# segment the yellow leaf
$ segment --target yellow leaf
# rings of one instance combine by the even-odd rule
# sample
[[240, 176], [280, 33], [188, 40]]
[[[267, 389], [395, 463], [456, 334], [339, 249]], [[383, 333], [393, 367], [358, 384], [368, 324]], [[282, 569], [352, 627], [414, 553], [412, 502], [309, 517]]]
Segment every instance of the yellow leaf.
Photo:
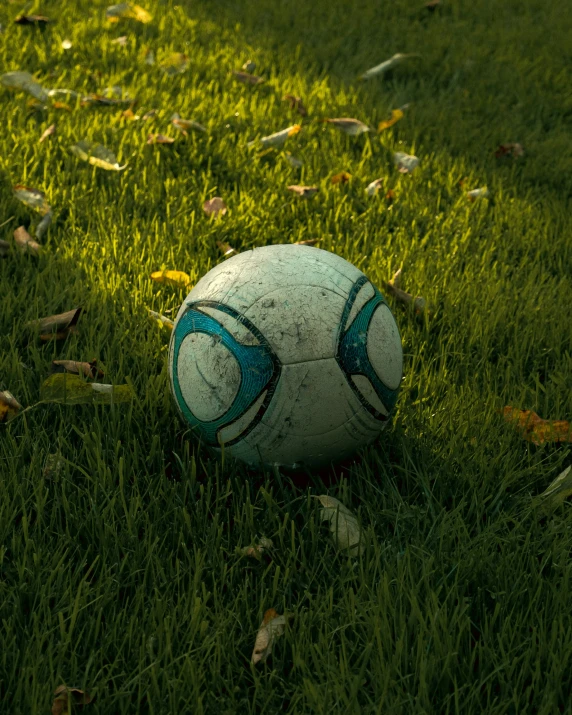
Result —
[[271, 653], [274, 642], [276, 638], [284, 633], [286, 622], [286, 615], [278, 615], [275, 609], [271, 608], [265, 612], [257, 634], [251, 660], [253, 664], [266, 660]]
[[17, 401], [9, 391], [0, 391], [0, 423], [8, 421], [17, 415], [22, 406]]
[[381, 122], [378, 126], [378, 131], [380, 132], [392, 126], [404, 116], [404, 112], [400, 109], [394, 109], [391, 114], [391, 118], [387, 120]]
[[119, 22], [120, 19], [133, 19], [144, 24], [151, 22], [152, 18], [151, 14], [138, 5], [126, 2], [110, 6], [106, 10], [106, 17], [108, 21], [114, 23]]
[[350, 180], [351, 176], [348, 172], [344, 171], [343, 171], [331, 177], [331, 183], [334, 185], [340, 183], [346, 183]]
[[172, 270], [164, 270], [152, 273], [150, 277], [153, 280], [160, 283], [170, 285], [181, 288], [188, 288], [191, 282], [189, 275], [182, 271]]

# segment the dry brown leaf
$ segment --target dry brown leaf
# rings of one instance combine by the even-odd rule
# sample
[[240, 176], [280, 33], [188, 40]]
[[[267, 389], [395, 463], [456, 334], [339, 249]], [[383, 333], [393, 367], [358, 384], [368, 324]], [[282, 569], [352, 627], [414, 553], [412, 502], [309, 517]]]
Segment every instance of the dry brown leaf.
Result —
[[537, 445], [549, 442], [568, 442], [572, 441], [572, 429], [568, 421], [560, 420], [547, 420], [539, 417], [535, 412], [507, 406], [501, 410], [497, 410], [502, 413], [506, 421], [515, 423], [517, 428], [522, 432], [522, 436], [527, 440]]
[[412, 295], [406, 292], [399, 287], [401, 276], [401, 267], [394, 275], [391, 281], [386, 282], [385, 285], [386, 289], [405, 305], [413, 304], [415, 313], [420, 314], [425, 310], [426, 302], [424, 298], [420, 296], [413, 297]]
[[295, 245], [300, 245], [313, 246], [320, 242], [323, 238], [315, 238], [313, 239], [309, 239], [295, 242]]
[[147, 138], [147, 144], [165, 144], [169, 145], [174, 143], [176, 139], [160, 134], [149, 134]]
[[72, 707], [75, 712], [75, 707], [85, 705], [92, 702], [92, 698], [85, 692], [77, 688], [71, 688], [64, 685], [59, 685], [54, 692], [54, 699], [51, 710], [52, 715], [71, 715]]
[[351, 556], [358, 556], [361, 547], [363, 550], [363, 540], [357, 519], [353, 513], [345, 505], [335, 498], [328, 495], [320, 495], [315, 497], [319, 500], [322, 505], [322, 509], [320, 515], [322, 521], [328, 521], [333, 538], [336, 544], [340, 549], [347, 550]]
[[349, 118], [335, 118], [331, 119], [327, 118], [322, 120], [323, 122], [330, 123], [349, 135], [354, 136], [367, 132], [372, 131], [367, 125], [357, 119]]
[[351, 179], [351, 175], [347, 172], [343, 171], [339, 173], [334, 175], [331, 179], [331, 183], [334, 185], [340, 183], [347, 183]]
[[155, 117], [157, 115], [158, 111], [157, 109], [151, 109], [142, 116], [141, 118], [144, 122], [150, 119]]
[[123, 111], [120, 116], [123, 120], [124, 119], [132, 121], [136, 121], [140, 119], [140, 116], [135, 114], [130, 106], [129, 108]]
[[97, 360], [95, 359], [89, 362], [80, 362], [72, 360], [56, 360], [52, 361], [51, 370], [52, 373], [61, 373], [65, 372], [82, 376], [88, 378], [104, 378], [104, 372], [97, 367]]
[[214, 197], [209, 200], [205, 201], [203, 205], [203, 209], [206, 214], [210, 216], [224, 216], [227, 212], [227, 207], [222, 198], [220, 197]]
[[34, 329], [40, 333], [40, 339], [44, 341], [64, 339], [70, 334], [77, 332], [77, 323], [83, 308], [79, 307], [61, 314], [59, 314], [28, 322], [25, 327]]
[[50, 126], [45, 129], [41, 136], [39, 140], [40, 144], [42, 142], [49, 137], [55, 134], [56, 132], [56, 126], [55, 124], [51, 124]]
[[264, 82], [264, 78], [242, 71], [233, 71], [234, 77], [240, 82], [245, 84], [256, 85], [260, 84]]
[[256, 665], [259, 662], [265, 662], [271, 653], [274, 642], [276, 638], [284, 633], [287, 617], [286, 615], [279, 615], [273, 607], [265, 612], [257, 634], [251, 660], [252, 664]]
[[290, 108], [296, 110], [301, 116], [306, 117], [307, 115], [307, 111], [302, 101], [301, 97], [290, 94], [286, 94], [282, 99], [284, 101], [288, 101]]
[[300, 196], [305, 198], [309, 197], [313, 195], [318, 191], [318, 187], [314, 186], [288, 185], [287, 189], [295, 193]]
[[42, 246], [31, 237], [23, 225], [14, 230], [14, 241], [22, 251], [30, 254], [36, 256], [41, 252]]
[[429, 1], [425, 3], [425, 9], [426, 7], [429, 11], [433, 11], [441, 4], [441, 0], [429, 0]]
[[230, 257], [230, 256], [238, 253], [230, 244], [217, 240], [216, 244], [219, 250], [223, 255], [223, 257]]
[[22, 408], [22, 407], [9, 391], [0, 391], [0, 423], [6, 422], [15, 417]]
[[189, 275], [183, 271], [171, 270], [163, 270], [161, 271], [153, 272], [150, 277], [153, 280], [159, 283], [181, 288], [188, 288], [191, 281]]
[[261, 537], [257, 544], [242, 548], [243, 549], [238, 549], [238, 553], [243, 556], [254, 558], [259, 561], [261, 560], [261, 556], [267, 551], [273, 548], [273, 542], [269, 538], [265, 537]]
[[522, 145], [518, 143], [507, 143], [499, 145], [495, 153], [495, 158], [508, 157], [517, 158], [524, 155], [524, 151]]
[[388, 202], [390, 204], [392, 203], [396, 196], [396, 192], [392, 190], [388, 190], [385, 196], [385, 198]]
[[14, 23], [22, 25], [44, 25], [50, 22], [50, 18], [42, 15], [34, 14], [28, 15], [21, 15], [15, 18]]

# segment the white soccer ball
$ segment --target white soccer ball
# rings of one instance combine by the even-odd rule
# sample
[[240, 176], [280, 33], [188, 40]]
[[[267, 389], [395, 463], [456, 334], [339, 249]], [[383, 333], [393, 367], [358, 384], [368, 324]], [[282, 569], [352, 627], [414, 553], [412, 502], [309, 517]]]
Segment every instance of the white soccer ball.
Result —
[[183, 418], [194, 428], [204, 443], [252, 465], [319, 466], [344, 458], [375, 439], [387, 424], [396, 401], [402, 375], [403, 355], [399, 331], [393, 316], [382, 295], [356, 267], [335, 254], [309, 246], [286, 244], [256, 248], [236, 255], [213, 268], [192, 289], [178, 312], [170, 342], [169, 371], [172, 391]]

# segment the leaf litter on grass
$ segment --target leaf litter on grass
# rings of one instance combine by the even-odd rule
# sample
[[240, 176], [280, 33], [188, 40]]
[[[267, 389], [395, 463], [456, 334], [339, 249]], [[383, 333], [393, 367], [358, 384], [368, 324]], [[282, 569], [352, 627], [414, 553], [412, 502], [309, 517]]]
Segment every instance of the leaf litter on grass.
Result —
[[19, 226], [14, 232], [14, 241], [20, 250], [31, 255], [38, 256], [42, 250], [42, 246], [32, 238], [24, 226]]
[[283, 145], [287, 139], [299, 133], [302, 129], [301, 125], [295, 124], [284, 129], [259, 139], [249, 142], [246, 146], [252, 146], [259, 144], [264, 148], [275, 147]]
[[150, 317], [160, 328], [164, 327], [172, 331], [174, 327], [174, 321], [167, 317], [157, 312], [147, 308]]
[[190, 277], [186, 272], [175, 270], [162, 270], [151, 273], [150, 279], [156, 282], [180, 288], [189, 288], [191, 281]]
[[6, 422], [17, 416], [22, 407], [9, 391], [0, 391], [0, 423]]
[[64, 339], [70, 334], [77, 333], [77, 323], [83, 308], [79, 307], [66, 312], [27, 322], [24, 327], [32, 329], [36, 331], [40, 334], [40, 339], [44, 342], [55, 340]]
[[424, 298], [420, 296], [416, 296], [415, 298], [400, 287], [402, 269], [400, 268], [395, 273], [392, 279], [384, 284], [387, 291], [396, 297], [399, 301], [407, 306], [412, 305], [416, 314], [422, 313], [426, 307], [426, 302]]
[[325, 118], [321, 121], [331, 124], [350, 136], [355, 136], [372, 131], [369, 126], [359, 120], [352, 118], [343, 117], [341, 118]]
[[562, 504], [568, 497], [572, 496], [572, 465], [570, 465], [560, 473], [547, 488], [544, 492], [534, 498], [533, 503], [540, 506], [546, 512], [556, 508]]
[[549, 442], [572, 442], [572, 428], [569, 422], [564, 420], [549, 420], [541, 418], [536, 412], [530, 410], [526, 410], [509, 406], [505, 406], [502, 410], [498, 410], [503, 416], [506, 421], [515, 425], [525, 439], [537, 445]]
[[97, 360], [95, 359], [89, 362], [83, 362], [71, 360], [56, 360], [52, 361], [51, 368], [51, 373], [67, 373], [79, 375], [89, 379], [102, 378], [104, 377], [104, 372], [97, 367]]
[[89, 382], [79, 375], [64, 372], [51, 374], [42, 384], [40, 390], [40, 398], [42, 403], [87, 404], [113, 404], [131, 401], [134, 395], [130, 384], [117, 385]]
[[152, 21], [152, 15], [146, 10], [137, 4], [127, 2], [108, 6], [106, 12], [106, 19], [111, 23], [116, 23], [123, 19], [131, 19], [146, 24]]
[[114, 153], [103, 145], [86, 140], [82, 140], [70, 147], [70, 151], [76, 156], [82, 160], [102, 169], [110, 171], [122, 171], [127, 168], [127, 163], [122, 166], [120, 166]]
[[360, 76], [360, 79], [365, 80], [369, 79], [375, 76], [381, 75], [390, 70], [407, 59], [414, 58], [420, 58], [421, 54], [413, 53], [406, 54], [400, 53], [396, 53], [389, 59], [369, 69]]
[[213, 217], [224, 216], [227, 212], [227, 207], [224, 201], [221, 197], [214, 197], [204, 202], [203, 207], [204, 212], [209, 216], [215, 216]]
[[79, 688], [69, 687], [65, 685], [59, 685], [54, 692], [54, 699], [51, 710], [51, 715], [71, 715], [76, 708], [92, 703], [92, 699], [89, 695]]
[[251, 658], [251, 663], [255, 665], [260, 662], [265, 662], [271, 654], [274, 643], [277, 638], [284, 633], [287, 621], [293, 616], [286, 614], [280, 616], [274, 608], [270, 608], [265, 612], [256, 636], [255, 643]]
[[364, 544], [362, 534], [357, 519], [351, 510], [347, 508], [344, 504], [337, 499], [328, 495], [313, 496], [319, 500], [322, 506], [320, 513], [321, 520], [329, 523], [334, 542], [340, 550], [347, 550], [350, 556], [357, 557]]

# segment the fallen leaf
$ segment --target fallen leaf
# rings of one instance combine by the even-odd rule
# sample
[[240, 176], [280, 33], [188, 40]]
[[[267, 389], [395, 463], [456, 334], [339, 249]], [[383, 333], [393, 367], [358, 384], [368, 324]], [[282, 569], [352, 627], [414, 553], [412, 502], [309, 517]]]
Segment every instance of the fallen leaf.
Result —
[[171, 123], [178, 129], [186, 136], [187, 134], [187, 129], [195, 130], [203, 132], [207, 132], [207, 128], [194, 120], [182, 119], [178, 114], [174, 114], [171, 118]]
[[350, 556], [358, 556], [361, 547], [363, 550], [363, 540], [357, 519], [353, 513], [343, 504], [335, 498], [327, 495], [315, 496], [323, 506], [320, 515], [322, 521], [328, 521], [330, 525], [330, 529], [335, 543], [340, 549], [349, 551]]
[[55, 134], [56, 132], [56, 126], [55, 124], [51, 124], [50, 126], [45, 129], [41, 136], [39, 140], [40, 144], [42, 142], [49, 137]]
[[467, 197], [470, 201], [474, 201], [479, 198], [486, 198], [491, 194], [486, 186], [485, 187], [474, 189], [467, 192]]
[[386, 200], [391, 204], [396, 196], [396, 193], [392, 190], [388, 190], [385, 196]]
[[413, 171], [419, 164], [419, 160], [416, 156], [407, 154], [403, 152], [395, 152], [393, 155], [394, 161], [400, 173], [409, 173]]
[[223, 255], [223, 257], [231, 257], [229, 256], [239, 253], [234, 248], [230, 246], [230, 244], [217, 240], [216, 243], [219, 250]]
[[40, 398], [43, 402], [73, 404], [113, 404], [132, 400], [133, 392], [130, 384], [116, 385], [87, 382], [80, 376], [63, 372], [50, 375], [42, 384], [40, 390]]
[[46, 455], [46, 458], [43, 469], [43, 477], [46, 479], [53, 479], [59, 475], [66, 463], [65, 459], [56, 453]]
[[225, 215], [227, 213], [227, 209], [226, 205], [221, 197], [214, 197], [204, 202], [203, 207], [204, 212], [208, 215], [221, 216]]
[[144, 63], [150, 66], [154, 65], [155, 63], [155, 55], [152, 49], [148, 48], [144, 50], [144, 55], [143, 59]]
[[77, 323], [83, 308], [79, 307], [63, 313], [50, 316], [29, 322], [24, 326], [37, 330], [40, 334], [40, 338], [44, 341], [52, 339], [60, 339], [68, 336], [68, 334], [77, 332]]
[[51, 711], [52, 715], [70, 715], [72, 711], [71, 703], [74, 711], [76, 706], [82, 706], [92, 702], [92, 698], [83, 691], [77, 688], [70, 688], [65, 685], [59, 685], [54, 692], [55, 697], [53, 702]]
[[441, 4], [441, 0], [429, 0], [429, 1], [425, 3], [425, 9], [426, 7], [429, 11], [433, 11]]
[[158, 112], [158, 110], [156, 109], [152, 109], [147, 112], [141, 117], [143, 121], [146, 121], [156, 116]]
[[290, 137], [295, 135], [301, 131], [302, 129], [301, 125], [295, 124], [280, 131], [253, 141], [248, 143], [248, 147], [260, 143], [264, 148], [280, 146]]
[[273, 607], [265, 612], [257, 634], [251, 659], [251, 663], [255, 665], [259, 662], [265, 662], [271, 653], [275, 639], [284, 633], [287, 618], [286, 615], [279, 615]]
[[255, 62], [251, 60], [247, 60], [243, 65], [241, 69], [244, 71], [248, 73], [252, 73], [256, 67], [256, 63]]
[[42, 246], [31, 237], [23, 225], [14, 230], [14, 240], [17, 245], [23, 252], [38, 256], [41, 251]]
[[303, 165], [303, 161], [302, 161], [290, 154], [286, 152], [284, 155], [284, 157], [289, 164], [294, 168], [299, 168]]
[[522, 432], [522, 436], [527, 440], [532, 442], [537, 445], [549, 442], [567, 442], [572, 441], [572, 430], [568, 421], [560, 420], [553, 421], [540, 418], [535, 412], [506, 406], [498, 412], [502, 412], [505, 420], [509, 422], [515, 422], [518, 429]]
[[140, 22], [144, 24], [151, 22], [152, 18], [149, 12], [148, 12], [137, 4], [127, 3], [122, 3], [110, 6], [106, 10], [106, 19], [110, 22], [114, 23], [119, 22], [120, 19], [132, 19]]
[[66, 51], [72, 48], [72, 44], [70, 40], [68, 39], [64, 39], [61, 44], [62, 49], [66, 50]]
[[391, 281], [386, 282], [385, 285], [386, 289], [405, 305], [413, 304], [415, 313], [420, 314], [425, 310], [426, 302], [424, 298], [420, 296], [413, 297], [412, 295], [399, 288], [401, 276], [401, 267], [394, 275]]
[[286, 94], [282, 99], [289, 102], [290, 109], [295, 109], [301, 116], [306, 117], [307, 115], [307, 111], [302, 101], [301, 97], [290, 94]]
[[72, 360], [56, 360], [52, 361], [51, 370], [52, 373], [65, 373], [76, 374], [88, 378], [103, 378], [104, 374], [102, 370], [97, 367], [97, 361], [95, 359], [89, 362], [80, 362]]
[[263, 536], [259, 540], [257, 544], [242, 548], [243, 549], [238, 549], [238, 553], [243, 556], [251, 557], [256, 559], [260, 561], [262, 554], [269, 550], [273, 548], [273, 542], [268, 538]]
[[117, 44], [121, 46], [126, 46], [128, 38], [124, 35], [111, 40], [111, 44]]
[[357, 119], [349, 118], [337, 118], [331, 119], [327, 118], [322, 120], [335, 126], [344, 132], [349, 135], [354, 136], [367, 132], [372, 131], [367, 125]]
[[159, 283], [169, 285], [180, 288], [188, 288], [191, 282], [191, 280], [188, 274], [182, 271], [172, 270], [163, 270], [159, 271], [153, 272], [150, 277], [153, 280]]
[[233, 71], [233, 74], [237, 80], [245, 84], [256, 85], [260, 84], [264, 82], [264, 78], [242, 71]]
[[52, 210], [45, 198], [45, 194], [39, 190], [34, 188], [30, 188], [22, 185], [16, 185], [14, 188], [15, 197], [23, 203], [37, 211], [42, 215], [45, 215]]
[[380, 132], [392, 126], [400, 120], [404, 116], [404, 112], [400, 109], [394, 109], [391, 113], [391, 117], [387, 120], [382, 121], [378, 126], [378, 131]]
[[15, 18], [14, 23], [22, 25], [36, 25], [34, 24], [44, 25], [50, 22], [49, 18], [42, 15], [32, 14], [30, 15], [21, 15]]
[[0, 239], [0, 257], [5, 257], [9, 254], [10, 243], [7, 241]]
[[81, 94], [73, 90], [66, 88], [55, 88], [48, 90], [48, 97], [53, 99], [55, 97], [62, 96], [68, 98], [76, 98], [81, 97]]
[[9, 391], [0, 391], [0, 423], [6, 422], [15, 417], [22, 408], [22, 407]]
[[35, 236], [38, 241], [40, 241], [51, 223], [53, 215], [50, 210], [41, 220], [38, 224], [35, 231]]
[[315, 238], [313, 239], [309, 239], [295, 242], [295, 245], [300, 245], [313, 246], [320, 242], [323, 238]]
[[397, 53], [387, 60], [369, 69], [361, 75], [360, 79], [366, 80], [374, 76], [385, 73], [406, 59], [415, 57], [419, 59], [420, 55], [416, 53], [405, 54]]
[[111, 106], [124, 106], [127, 104], [132, 104], [134, 100], [130, 97], [126, 97], [124, 98], [109, 96], [105, 94], [89, 94], [82, 97], [81, 102], [82, 106], [90, 105]]
[[149, 309], [148, 310], [149, 314], [151, 318], [159, 323], [160, 327], [165, 327], [172, 331], [174, 326], [174, 321], [170, 319], [163, 315]]
[[288, 185], [287, 189], [293, 192], [302, 197], [306, 198], [313, 195], [318, 191], [318, 187], [314, 186]]
[[334, 185], [340, 183], [347, 183], [351, 179], [351, 175], [347, 172], [343, 171], [339, 173], [334, 175], [331, 179], [331, 183]]
[[510, 157], [517, 158], [524, 155], [524, 151], [522, 145], [518, 143], [508, 143], [499, 145], [495, 153], [495, 158], [506, 157]]
[[170, 76], [182, 73], [187, 69], [189, 64], [187, 55], [183, 53], [172, 53], [160, 66], [160, 67], [164, 73]]
[[570, 465], [559, 474], [544, 492], [537, 496], [533, 501], [537, 504], [541, 504], [545, 510], [554, 509], [560, 505], [570, 496], [572, 496], [572, 465]]
[[128, 120], [135, 121], [140, 119], [140, 116], [135, 114], [131, 108], [128, 108], [121, 113], [121, 117]]
[[149, 134], [147, 138], [147, 144], [173, 144], [175, 141], [175, 139], [161, 134]]
[[70, 151], [79, 158], [95, 166], [106, 170], [121, 171], [127, 167], [127, 163], [122, 166], [119, 165], [115, 156], [111, 151], [102, 145], [87, 140], [83, 140], [70, 147]]
[[378, 178], [370, 183], [366, 188], [366, 193], [370, 196], [377, 194], [378, 190], [382, 187], [383, 183], [383, 178]]
[[41, 102], [45, 102], [49, 99], [49, 94], [28, 72], [13, 71], [0, 76], [0, 82], [5, 86], [12, 89], [17, 89], [25, 91]]

